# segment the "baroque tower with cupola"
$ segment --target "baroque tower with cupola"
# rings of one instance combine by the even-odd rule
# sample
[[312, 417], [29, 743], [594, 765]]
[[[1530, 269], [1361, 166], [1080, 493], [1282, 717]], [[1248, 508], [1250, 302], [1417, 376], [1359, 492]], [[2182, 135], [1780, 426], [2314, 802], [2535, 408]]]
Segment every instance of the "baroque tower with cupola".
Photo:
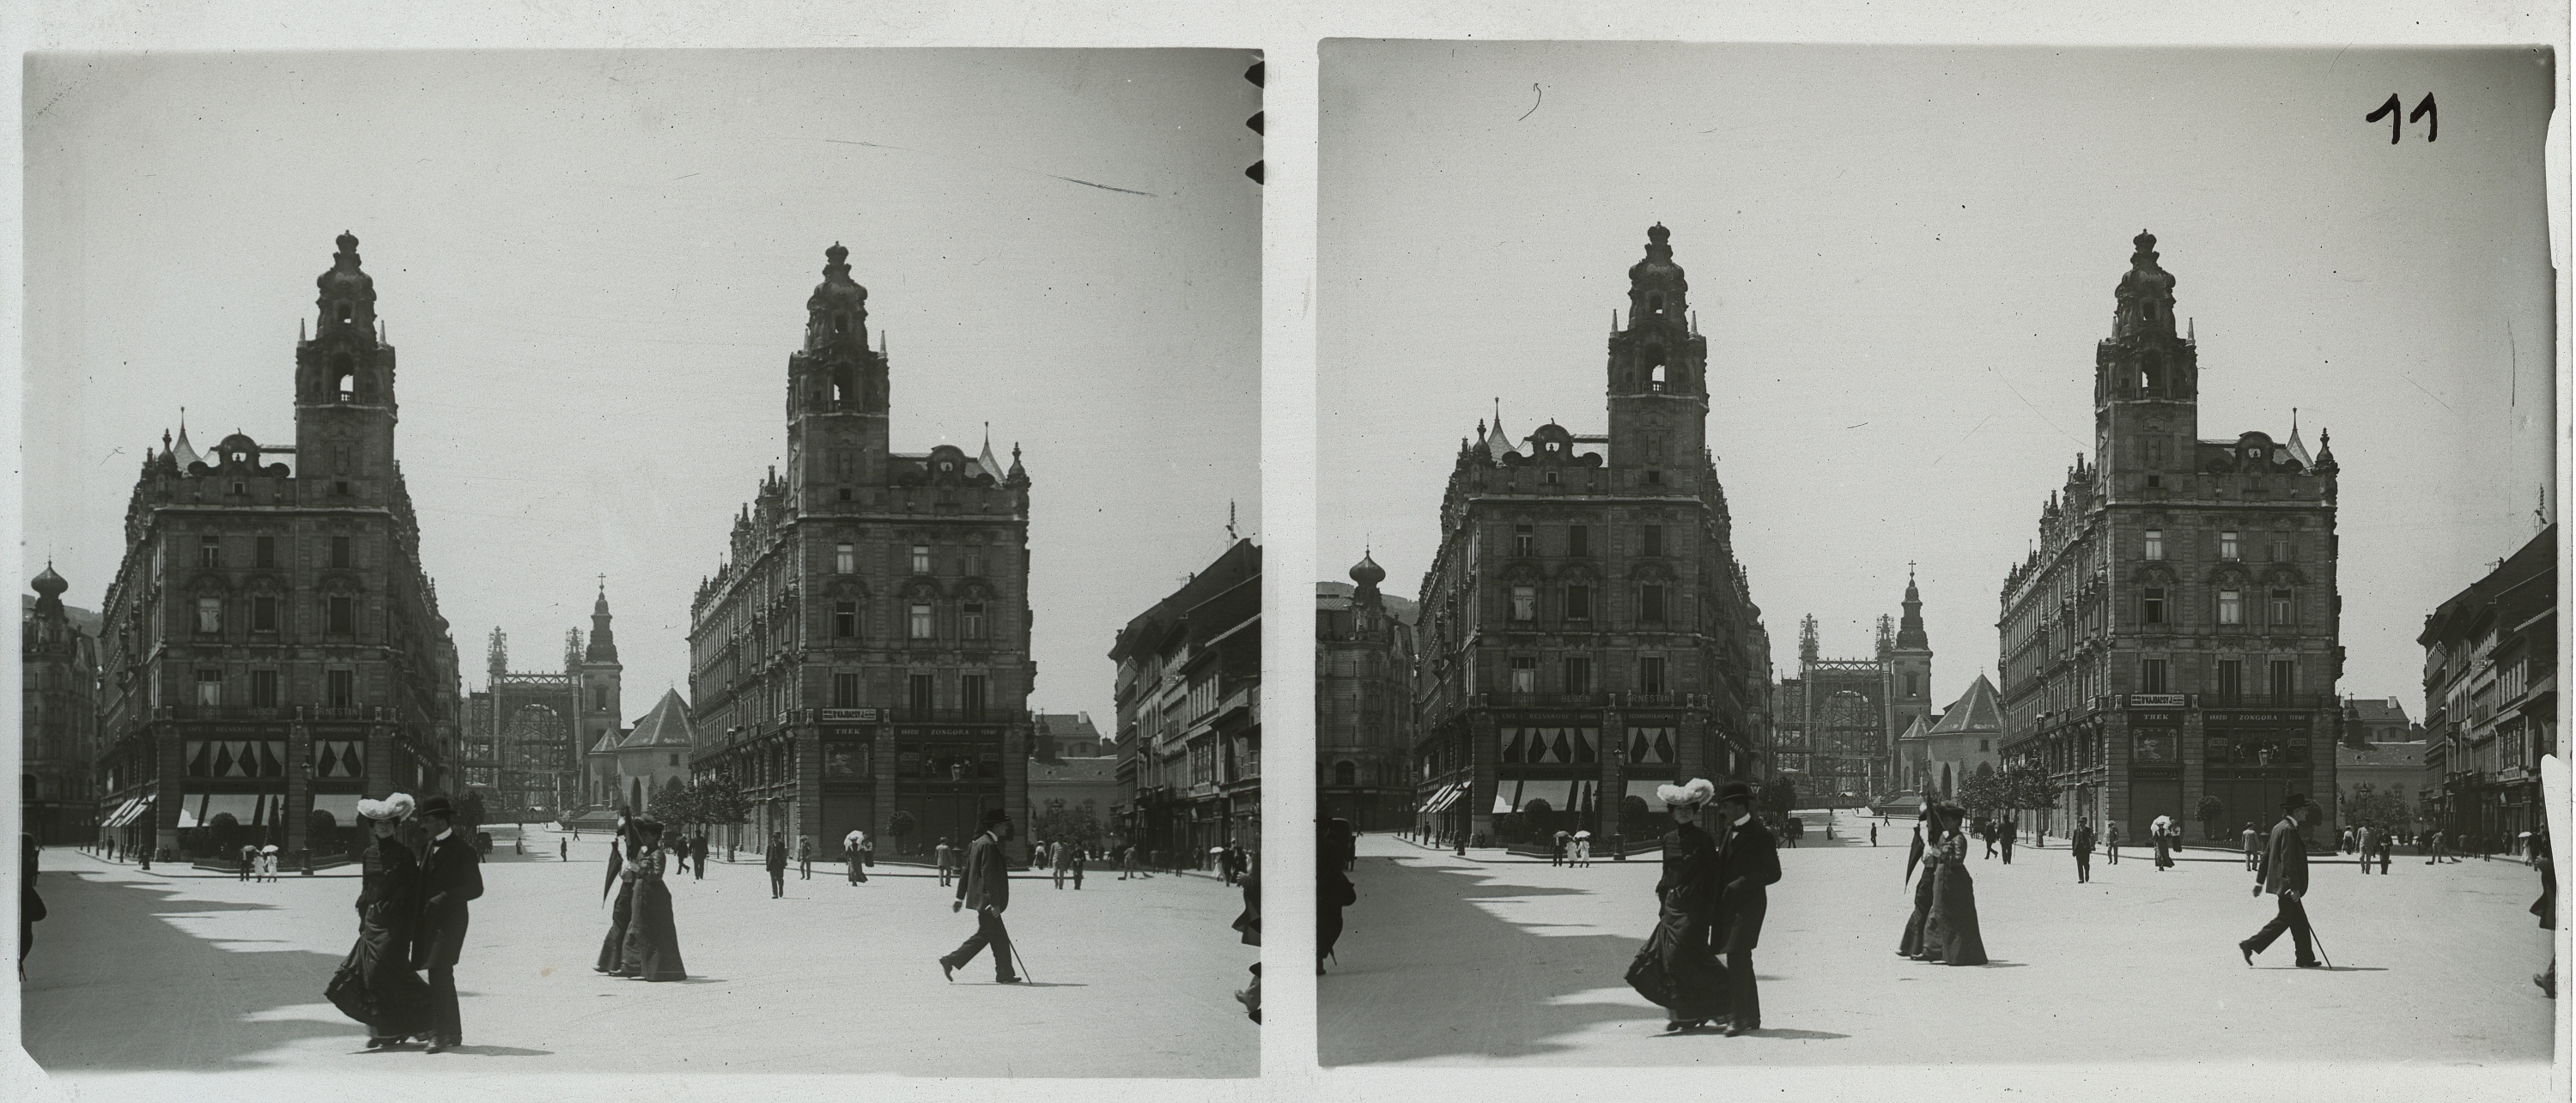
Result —
[[2142, 231], [2116, 288], [2111, 335], [2097, 344], [2094, 369], [2097, 451], [2075, 458], [2041, 509], [2036, 540], [2005, 576], [1999, 603], [2000, 748], [2005, 764], [2037, 768], [2054, 779], [2061, 797], [2052, 818], [2118, 824], [2134, 839], [2159, 815], [2233, 832], [2276, 820], [2286, 794], [2333, 792], [2340, 673], [2337, 508], [2339, 467], [2324, 433], [2313, 456], [2301, 438], [2294, 409], [2285, 439], [2256, 430], [2210, 440], [2200, 437], [2202, 367], [2192, 325], [2175, 314], [2175, 277], [2162, 267], [2155, 236]]
[[735, 842], [756, 848], [773, 832], [831, 849], [855, 829], [908, 849], [973, 836], [983, 809], [1023, 807], [1031, 723], [1025, 704], [1036, 670], [1029, 656], [1027, 519], [1031, 481], [1015, 447], [1007, 469], [994, 455], [988, 433], [979, 454], [945, 442], [918, 454], [893, 452], [890, 439], [890, 361], [882, 331], [870, 348], [866, 288], [852, 280], [848, 249], [836, 243], [806, 304], [802, 339], [786, 365], [787, 470], [772, 468], [732, 522], [727, 555], [701, 584], [691, 606], [689, 719], [699, 741], [690, 766], [698, 777], [727, 779], [751, 799], [752, 814]]
[[1655, 785], [1694, 777], [1757, 779], [1767, 770], [1772, 698], [1769, 638], [1732, 544], [1732, 517], [1706, 441], [1708, 355], [1664, 226], [1649, 228], [1644, 258], [1631, 266], [1626, 318], [1614, 312], [1606, 363], [1607, 432], [1588, 436], [1549, 421], [1522, 438], [1504, 430], [1500, 412], [1460, 446], [1441, 509], [1439, 551], [1421, 583], [1412, 777], [1419, 829], [1436, 836], [1512, 840], [1566, 828], [1642, 839], [1663, 830]]

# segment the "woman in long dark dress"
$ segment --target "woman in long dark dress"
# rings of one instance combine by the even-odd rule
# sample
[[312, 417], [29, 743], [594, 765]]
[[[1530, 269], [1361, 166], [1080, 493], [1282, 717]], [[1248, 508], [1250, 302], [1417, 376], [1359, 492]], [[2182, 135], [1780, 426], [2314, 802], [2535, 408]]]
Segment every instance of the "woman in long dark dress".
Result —
[[635, 886], [633, 878], [625, 875], [626, 861], [635, 850], [633, 823], [622, 811], [611, 841], [611, 852], [603, 889], [604, 897], [612, 888], [615, 893], [611, 926], [604, 937], [601, 949], [593, 968], [596, 972], [614, 975], [622, 972], [627, 935], [630, 926]]
[[399, 1044], [412, 1036], [426, 1036], [434, 1029], [430, 987], [408, 964], [413, 925], [420, 908], [418, 862], [412, 851], [395, 837], [397, 824], [410, 813], [414, 799], [398, 792], [383, 801], [360, 800], [358, 814], [368, 822], [372, 840], [362, 853], [363, 887], [356, 904], [360, 919], [359, 936], [325, 991], [329, 1001], [369, 1029], [368, 1049], [376, 1049]]
[[677, 942], [671, 896], [663, 878], [667, 853], [661, 845], [662, 825], [648, 818], [636, 821], [636, 842], [623, 875], [633, 886], [631, 917], [627, 929], [620, 973], [628, 978], [650, 981], [675, 981], [687, 978]]
[[[1933, 905], [1935, 884], [1934, 870], [1925, 868], [1915, 886], [1915, 899], [1901, 937], [1898, 955], [1910, 958], [1920, 956], [1924, 946], [1924, 932]], [[1908, 875], [1912, 876], [1918, 862], [1936, 848], [1943, 835], [1940, 819], [1932, 805], [1926, 803], [1916, 828], [1908, 863]]]
[[1709, 929], [1722, 891], [1715, 839], [1698, 823], [1702, 809], [1715, 794], [1714, 784], [1696, 778], [1685, 785], [1657, 787], [1676, 826], [1663, 837], [1663, 870], [1656, 889], [1659, 904], [1657, 925], [1630, 971], [1630, 984], [1668, 1010], [1667, 1032], [1684, 1032], [1730, 1016], [1724, 970], [1710, 947]]
[[1966, 840], [1956, 829], [1965, 811], [1954, 804], [1943, 804], [1936, 812], [1945, 836], [1927, 857], [1926, 879], [1934, 885], [1918, 959], [1952, 965], [1982, 965], [1989, 961], [1982, 940], [1975, 900], [1973, 880], [1968, 871]]

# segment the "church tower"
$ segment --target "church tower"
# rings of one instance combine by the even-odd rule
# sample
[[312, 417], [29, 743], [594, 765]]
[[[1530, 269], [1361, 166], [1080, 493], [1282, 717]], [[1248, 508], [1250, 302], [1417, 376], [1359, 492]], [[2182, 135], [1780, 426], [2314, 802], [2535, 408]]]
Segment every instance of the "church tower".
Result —
[[296, 352], [296, 474], [307, 503], [323, 505], [386, 501], [393, 484], [394, 431], [397, 420], [394, 348], [381, 339], [371, 278], [361, 270], [357, 238], [346, 232], [338, 236], [333, 266], [317, 279], [319, 320], [311, 336], [299, 340]]
[[1645, 258], [1630, 268], [1631, 291], [1626, 328], [1613, 331], [1608, 341], [1609, 466], [1615, 469], [1644, 469], [1648, 484], [1664, 483], [1664, 470], [1694, 471], [1701, 467], [1708, 402], [1705, 383], [1706, 341], [1690, 321], [1685, 274], [1673, 261], [1668, 229], [1658, 223], [1649, 229]]
[[826, 251], [825, 277], [809, 297], [803, 348], [790, 355], [788, 395], [788, 499], [796, 510], [808, 516], [861, 509], [868, 488], [884, 486], [889, 440], [888, 364], [884, 349], [868, 349], [866, 289], [851, 280], [846, 248], [837, 243]]
[[622, 726], [621, 678], [622, 670], [613, 636], [611, 611], [604, 592], [604, 580], [591, 617], [593, 625], [586, 645], [574, 670], [582, 694], [578, 707], [578, 735], [572, 752], [575, 760], [567, 766], [578, 771], [581, 756], [597, 745], [602, 736], [616, 733]]
[[1922, 601], [1910, 564], [1909, 577], [1902, 606], [1903, 612], [1892, 648], [1886, 655], [1889, 677], [1889, 722], [1886, 729], [1891, 739], [1907, 731], [1920, 718], [1928, 725], [1932, 707], [1931, 667], [1933, 654], [1921, 613]]
[[2178, 335], [2173, 311], [2175, 278], [2160, 267], [2153, 234], [2142, 231], [2134, 240], [2132, 268], [2117, 285], [2114, 333], [2097, 346], [2096, 389], [2097, 432], [2096, 459], [2111, 494], [2124, 496], [2165, 486], [2170, 480], [2192, 473], [2197, 438], [2197, 365], [2195, 341], [2187, 334]]

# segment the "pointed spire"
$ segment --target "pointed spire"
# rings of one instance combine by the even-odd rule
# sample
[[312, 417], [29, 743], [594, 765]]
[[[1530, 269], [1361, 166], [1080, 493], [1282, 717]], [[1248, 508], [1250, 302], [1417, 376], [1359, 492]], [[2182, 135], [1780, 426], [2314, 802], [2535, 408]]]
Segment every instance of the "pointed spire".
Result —
[[179, 433], [173, 450], [176, 464], [181, 472], [185, 473], [190, 465], [201, 462], [201, 457], [190, 443], [185, 422], [185, 409], [183, 405], [181, 412]]

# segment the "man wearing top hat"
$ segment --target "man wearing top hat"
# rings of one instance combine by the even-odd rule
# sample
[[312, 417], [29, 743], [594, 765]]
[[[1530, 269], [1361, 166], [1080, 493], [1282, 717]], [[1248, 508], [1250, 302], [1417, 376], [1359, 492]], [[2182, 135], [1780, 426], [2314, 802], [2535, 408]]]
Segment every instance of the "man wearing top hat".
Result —
[[996, 969], [996, 983], [1011, 984], [1020, 982], [1014, 970], [1011, 942], [1001, 916], [1009, 904], [1007, 856], [1001, 845], [1012, 836], [1012, 825], [1002, 808], [987, 809], [981, 816], [982, 829], [969, 846], [962, 876], [958, 879], [952, 911], [970, 907], [977, 912], [978, 930], [950, 954], [938, 959], [944, 975], [953, 981], [953, 971], [967, 964], [989, 945]]
[[428, 971], [434, 1028], [432, 1041], [426, 1051], [433, 1054], [461, 1045], [461, 1025], [454, 971], [468, 926], [468, 903], [483, 894], [477, 849], [454, 827], [454, 810], [450, 799], [441, 793], [422, 800], [416, 814], [431, 837], [422, 865], [421, 880], [422, 909], [413, 944], [414, 963]]
[[1721, 896], [1710, 929], [1711, 951], [1726, 955], [1725, 985], [1731, 1018], [1724, 1034], [1731, 1037], [1760, 1028], [1760, 1008], [1752, 956], [1767, 912], [1767, 887], [1782, 877], [1773, 834], [1753, 812], [1755, 797], [1751, 785], [1738, 781], [1720, 787], [1714, 806]]
[[2251, 967], [2254, 955], [2268, 948], [2285, 929], [2294, 936], [2297, 968], [2321, 968], [2315, 952], [2311, 930], [2302, 902], [2309, 885], [2305, 841], [2299, 830], [2307, 817], [2315, 814], [2304, 793], [2292, 793], [2284, 800], [2284, 818], [2272, 827], [2253, 891], [2256, 896], [2269, 891], [2277, 896], [2277, 914], [2251, 938], [2239, 943], [2240, 954]]

